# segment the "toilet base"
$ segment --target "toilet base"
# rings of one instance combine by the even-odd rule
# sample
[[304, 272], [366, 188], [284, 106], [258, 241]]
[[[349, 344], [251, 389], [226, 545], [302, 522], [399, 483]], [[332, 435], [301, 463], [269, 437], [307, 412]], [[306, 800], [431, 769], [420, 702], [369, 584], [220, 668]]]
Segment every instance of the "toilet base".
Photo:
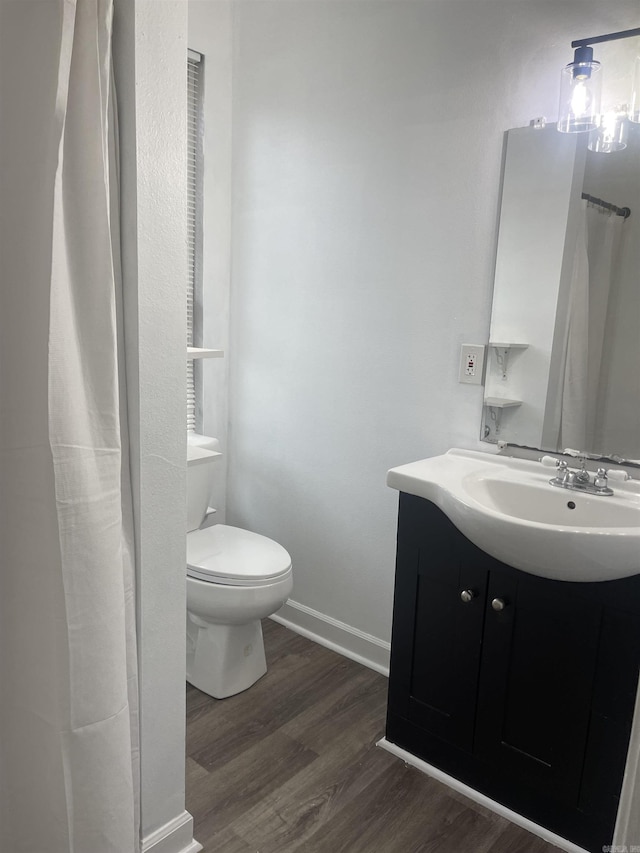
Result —
[[267, 672], [261, 623], [259, 619], [242, 625], [210, 624], [188, 612], [187, 617], [187, 681], [198, 689], [217, 699], [225, 698], [246, 690]]

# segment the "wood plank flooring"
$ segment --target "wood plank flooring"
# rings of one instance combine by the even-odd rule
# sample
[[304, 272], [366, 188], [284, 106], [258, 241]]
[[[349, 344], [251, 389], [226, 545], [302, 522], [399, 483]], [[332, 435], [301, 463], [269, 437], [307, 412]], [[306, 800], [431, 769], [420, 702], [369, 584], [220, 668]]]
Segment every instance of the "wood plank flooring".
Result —
[[187, 808], [195, 819], [195, 835], [207, 853], [450, 853], [557, 853], [558, 849], [486, 810], [374, 745], [384, 732], [387, 680], [382, 676], [292, 632], [268, 619], [262, 623], [269, 671], [251, 690], [225, 700], [215, 700], [188, 685], [187, 692]]

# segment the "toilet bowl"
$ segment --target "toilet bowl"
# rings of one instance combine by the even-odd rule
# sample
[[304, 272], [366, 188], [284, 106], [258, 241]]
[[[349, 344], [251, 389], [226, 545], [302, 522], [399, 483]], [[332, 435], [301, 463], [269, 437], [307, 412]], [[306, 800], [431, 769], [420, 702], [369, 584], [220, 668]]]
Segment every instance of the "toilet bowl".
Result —
[[187, 533], [187, 682], [219, 700], [248, 689], [267, 671], [260, 620], [272, 614], [285, 603], [292, 590], [291, 558], [283, 547], [269, 538], [237, 527], [221, 524], [200, 528], [206, 512], [215, 461], [218, 456], [216, 440], [198, 436], [189, 441], [187, 474], [188, 526], [198, 524]]

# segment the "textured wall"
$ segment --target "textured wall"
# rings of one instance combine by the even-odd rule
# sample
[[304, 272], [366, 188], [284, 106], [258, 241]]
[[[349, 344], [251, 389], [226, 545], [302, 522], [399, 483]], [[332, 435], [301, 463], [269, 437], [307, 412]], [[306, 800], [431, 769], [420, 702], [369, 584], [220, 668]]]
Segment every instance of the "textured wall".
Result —
[[[118, 86], [121, 139], [123, 256], [128, 393], [132, 441], [131, 454], [136, 528], [141, 732], [141, 813], [143, 838], [184, 813], [184, 746], [185, 616], [186, 444], [184, 427], [186, 404], [185, 374], [186, 322], [186, 5], [178, 0], [116, 0], [114, 25], [116, 82]], [[185, 829], [185, 844], [190, 838], [190, 824]]]
[[543, 114], [555, 118], [560, 67], [571, 59], [571, 39], [637, 25], [637, 3], [458, 0], [454, 2], [239, 2], [234, 9], [233, 126], [234, 163], [228, 519], [276, 538], [291, 551], [294, 563], [294, 600], [385, 640], [390, 632], [397, 496], [385, 487], [385, 471], [391, 466], [441, 452], [452, 446], [476, 447], [480, 425], [482, 389], [457, 384], [459, 344], [488, 340], [503, 132]]

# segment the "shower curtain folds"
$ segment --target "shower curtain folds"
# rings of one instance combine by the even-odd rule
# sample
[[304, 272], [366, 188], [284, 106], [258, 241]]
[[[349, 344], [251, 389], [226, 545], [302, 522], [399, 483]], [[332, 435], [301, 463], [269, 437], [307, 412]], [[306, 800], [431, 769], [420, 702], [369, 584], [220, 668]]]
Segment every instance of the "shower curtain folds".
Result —
[[[133, 544], [122, 348], [118, 333], [120, 307], [117, 220], [113, 221], [115, 144], [110, 87], [112, 0], [32, 0], [2, 11], [2, 30], [9, 21], [13, 39], [31, 46], [39, 60], [26, 76], [26, 94], [42, 108], [27, 116], [19, 106], [2, 120], [26, 123], [24, 133], [40, 134], [46, 156], [37, 158], [38, 142], [13, 151], [15, 168], [26, 173], [16, 215], [16, 246], [3, 234], [3, 271], [11, 278], [0, 318], [0, 336], [35, 341], [28, 354], [4, 361], [1, 451], [3, 485], [13, 504], [2, 520], [4, 562], [0, 582], [0, 642], [2, 690], [0, 853], [137, 853], [139, 845], [138, 701], [135, 634]], [[37, 265], [24, 257], [33, 252]]]

